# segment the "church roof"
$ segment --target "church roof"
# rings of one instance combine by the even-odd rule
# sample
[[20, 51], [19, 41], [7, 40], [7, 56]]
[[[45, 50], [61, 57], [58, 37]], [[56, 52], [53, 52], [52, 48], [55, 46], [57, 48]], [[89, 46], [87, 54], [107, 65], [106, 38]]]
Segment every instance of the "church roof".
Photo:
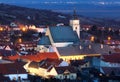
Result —
[[51, 44], [50, 40], [48, 36], [44, 36], [39, 40], [38, 45], [51, 45]]
[[[83, 44], [85, 45], [81, 45], [81, 50], [79, 45], [70, 45], [66, 47], [59, 47], [57, 48], [59, 53], [61, 54], [59, 55], [66, 56], [75, 55], [79, 55], [84, 54], [82, 55], [91, 54], [96, 54], [109, 53], [109, 51], [113, 52], [114, 54], [114, 50], [109, 47], [110, 46], [104, 45], [104, 46], [102, 49], [100, 44], [86, 44], [88, 45]], [[89, 45], [92, 47], [90, 48], [89, 49]]]
[[73, 43], [79, 42], [79, 39], [76, 32], [71, 29], [73, 28], [65, 26], [60, 26], [58, 27], [50, 27], [50, 31], [54, 42], [75, 42]]

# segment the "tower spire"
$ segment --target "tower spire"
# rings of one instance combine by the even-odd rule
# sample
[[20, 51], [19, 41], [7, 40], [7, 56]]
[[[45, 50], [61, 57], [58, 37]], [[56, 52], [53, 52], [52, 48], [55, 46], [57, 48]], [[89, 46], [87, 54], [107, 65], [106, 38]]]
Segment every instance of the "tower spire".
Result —
[[75, 30], [77, 34], [80, 39], [80, 21], [76, 13], [76, 9], [74, 7], [73, 13], [73, 17], [70, 21], [70, 26], [72, 26], [74, 32]]
[[76, 12], [76, 9], [74, 7], [73, 14], [73, 19], [78, 19]]

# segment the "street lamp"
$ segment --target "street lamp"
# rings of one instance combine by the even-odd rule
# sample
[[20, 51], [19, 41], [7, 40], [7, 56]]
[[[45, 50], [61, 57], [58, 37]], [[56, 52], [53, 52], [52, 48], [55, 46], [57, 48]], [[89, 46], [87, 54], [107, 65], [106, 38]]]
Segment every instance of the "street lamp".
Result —
[[110, 38], [112, 37], [108, 36], [107, 39], [109, 41], [112, 39]]
[[0, 27], [0, 31], [3, 31], [3, 29], [4, 28]]
[[24, 32], [26, 31], [26, 28], [24, 27], [23, 26], [21, 30]]
[[94, 36], [91, 36], [90, 41], [93, 42], [94, 42], [95, 38]]
[[107, 38], [107, 41], [108, 39], [107, 44], [110, 44], [111, 37], [109, 35]]
[[18, 43], [22, 43], [22, 39], [20, 37], [18, 40]]

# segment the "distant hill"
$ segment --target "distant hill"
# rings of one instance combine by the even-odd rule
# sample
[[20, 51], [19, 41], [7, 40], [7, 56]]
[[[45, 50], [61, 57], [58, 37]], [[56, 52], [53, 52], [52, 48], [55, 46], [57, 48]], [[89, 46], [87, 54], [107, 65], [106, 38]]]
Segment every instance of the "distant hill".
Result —
[[0, 23], [3, 24], [11, 24], [9, 23], [16, 21], [14, 22], [19, 22], [24, 24], [28, 24], [43, 25], [41, 24], [48, 25], [55, 24], [63, 22], [67, 24], [68, 21], [70, 17], [69, 16], [69, 15], [59, 13], [53, 12], [49, 10], [43, 10], [33, 9], [22, 7], [15, 6], [11, 5], [4, 4], [0, 4]]
[[[65, 23], [63, 24], [67, 25], [69, 24], [69, 20], [73, 17], [67, 14], [60, 13], [51, 11], [52, 10], [47, 10], [28, 8], [11, 5], [5, 4], [0, 4], [0, 24], [4, 24], [7, 25], [5, 24], [9, 25], [12, 22], [19, 22], [24, 24], [28, 24], [43, 25], [54, 25], [58, 23]], [[81, 21], [81, 24], [85, 24], [96, 25], [100, 26], [113, 27], [119, 27], [120, 25], [120, 20], [116, 20], [101, 18], [93, 18], [81, 16], [79, 16]]]

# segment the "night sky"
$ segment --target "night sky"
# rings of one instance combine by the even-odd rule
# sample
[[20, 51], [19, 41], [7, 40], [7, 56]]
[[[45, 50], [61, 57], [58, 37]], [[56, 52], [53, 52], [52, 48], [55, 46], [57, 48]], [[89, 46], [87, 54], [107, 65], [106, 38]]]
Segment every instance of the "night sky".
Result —
[[78, 13], [78, 14], [92, 17], [94, 16], [95, 17], [103, 17], [116, 18], [120, 18], [120, 0], [0, 0], [0, 3], [2, 3], [16, 5], [25, 7], [34, 8], [41, 9], [45, 9], [57, 11], [68, 13], [71, 13], [73, 10], [73, 8], [77, 8], [76, 9]]

